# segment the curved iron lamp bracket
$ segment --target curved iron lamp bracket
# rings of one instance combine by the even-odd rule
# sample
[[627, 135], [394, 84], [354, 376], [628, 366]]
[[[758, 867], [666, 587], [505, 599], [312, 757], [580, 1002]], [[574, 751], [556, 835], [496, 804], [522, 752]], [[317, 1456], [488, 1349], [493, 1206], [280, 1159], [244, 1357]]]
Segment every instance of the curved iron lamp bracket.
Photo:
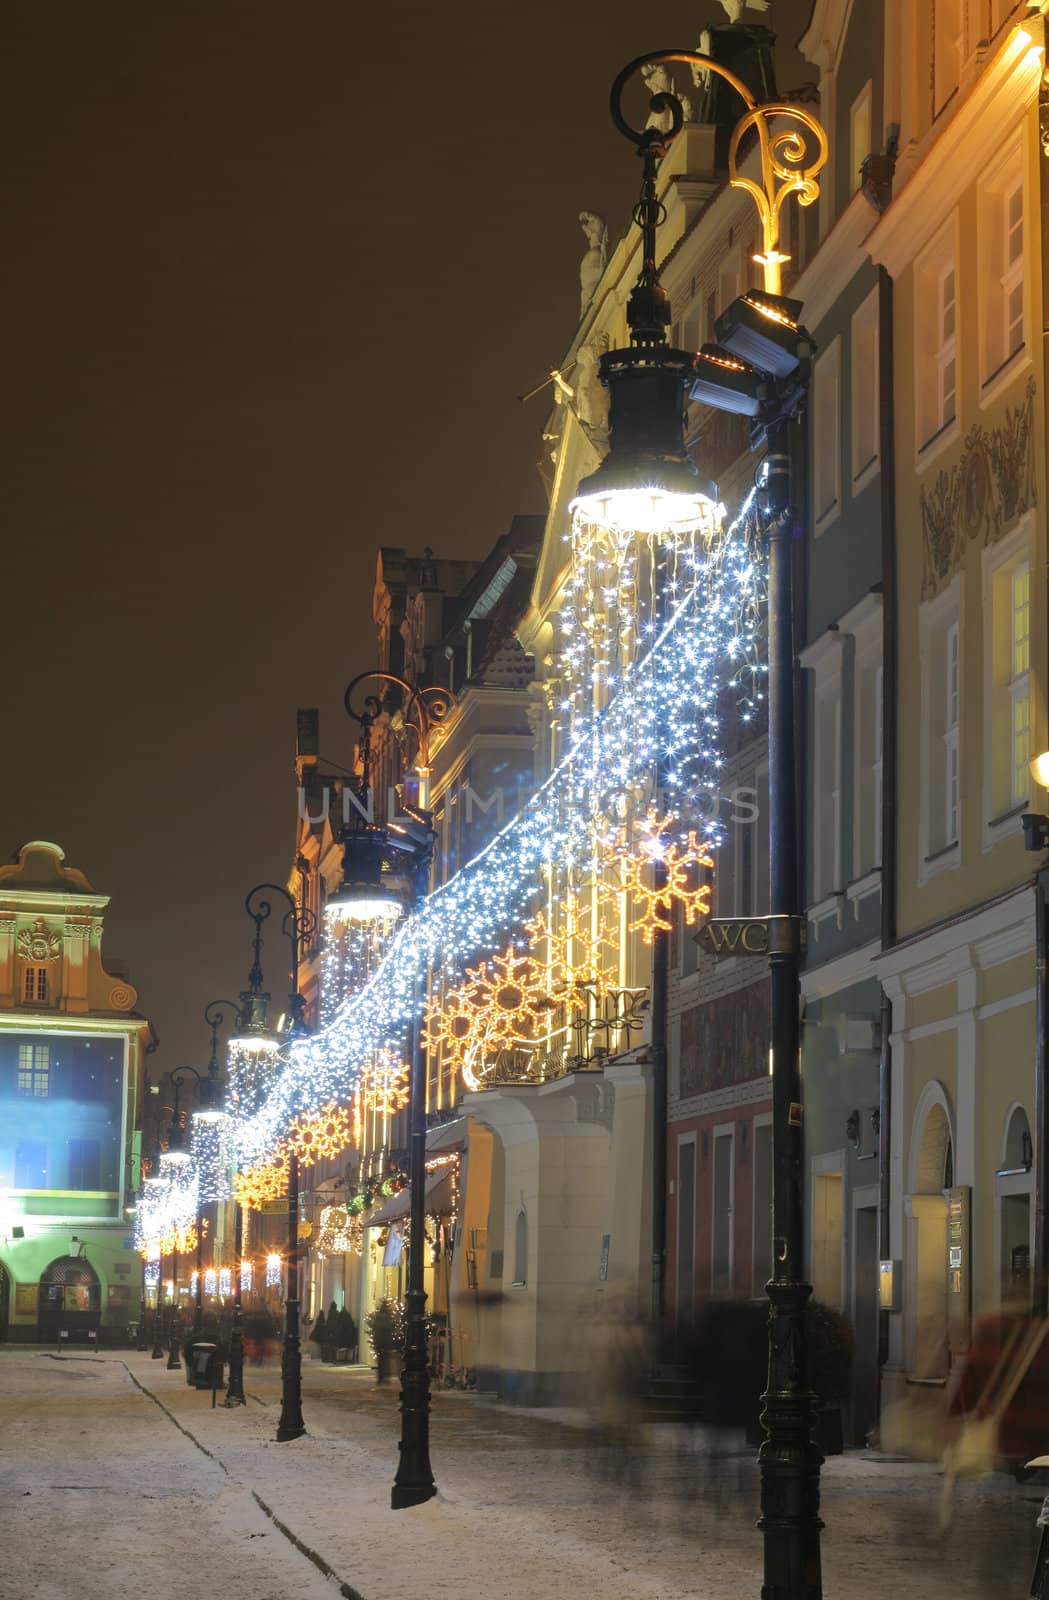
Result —
[[414, 733], [416, 741], [416, 766], [427, 768], [430, 762], [430, 743], [433, 732], [453, 715], [459, 703], [453, 691], [437, 685], [422, 687], [415, 686], [394, 674], [376, 668], [357, 675], [348, 686], [344, 695], [344, 707], [347, 713], [362, 729], [364, 747], [365, 784], [369, 773], [369, 742], [370, 728], [382, 711], [383, 693], [363, 696], [362, 710], [357, 710], [353, 703], [354, 692], [362, 684], [369, 681], [398, 688], [403, 694], [402, 720], [404, 729]]
[[[628, 64], [616, 77], [610, 93], [611, 117], [617, 129], [636, 146], [646, 165], [641, 198], [634, 214], [645, 238], [645, 280], [650, 260], [654, 271], [655, 229], [663, 215], [654, 194], [655, 171], [684, 124], [681, 102], [672, 92], [662, 91], [651, 97], [651, 111], [671, 114], [671, 129], [635, 129], [623, 114], [622, 99], [626, 84], [643, 66], [665, 62], [697, 67], [722, 79], [739, 95], [746, 109], [731, 134], [728, 157], [730, 185], [747, 191], [754, 200], [763, 229], [763, 250], [757, 258], [764, 268], [766, 292], [778, 294], [781, 289], [781, 265], [788, 257], [780, 251], [780, 213], [785, 198], [794, 193], [803, 207], [813, 204], [819, 195], [818, 176], [828, 157], [827, 135], [818, 120], [801, 106], [788, 102], [757, 103], [742, 80], [711, 57], [689, 50], [667, 49], [647, 53]], [[749, 129], [756, 129], [760, 155], [760, 183], [739, 171], [739, 148]]]

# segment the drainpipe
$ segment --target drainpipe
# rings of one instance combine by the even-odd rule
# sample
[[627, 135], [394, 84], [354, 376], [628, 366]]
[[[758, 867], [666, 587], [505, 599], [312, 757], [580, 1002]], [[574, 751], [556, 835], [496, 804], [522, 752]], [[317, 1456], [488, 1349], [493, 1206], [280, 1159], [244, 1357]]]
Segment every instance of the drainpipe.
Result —
[[[879, 443], [881, 462], [881, 550], [883, 617], [882, 694], [881, 950], [893, 948], [897, 937], [897, 786], [898, 620], [895, 520], [895, 472], [893, 410], [893, 285], [884, 268], [879, 268]], [[884, 1260], [893, 1259], [893, 1241], [891, 1232], [892, 1004], [883, 989], [880, 1008], [879, 1113], [879, 1255]], [[889, 1312], [879, 1312], [879, 1365], [883, 1367], [888, 1355]]]
[[1042, 867], [1035, 880], [1036, 946], [1036, 993], [1034, 1134], [1035, 1150], [1035, 1194], [1033, 1304], [1036, 1311], [1047, 1312], [1047, 1295], [1049, 1291], [1049, 1097], [1046, 1080], [1049, 1067], [1049, 937], [1047, 933], [1047, 895], [1049, 868]]

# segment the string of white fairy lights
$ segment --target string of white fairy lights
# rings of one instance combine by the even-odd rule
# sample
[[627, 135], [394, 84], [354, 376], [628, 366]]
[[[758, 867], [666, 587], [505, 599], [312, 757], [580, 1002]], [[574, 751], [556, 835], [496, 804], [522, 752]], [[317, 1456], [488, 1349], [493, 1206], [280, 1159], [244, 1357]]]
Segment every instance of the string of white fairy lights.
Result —
[[362, 1064], [383, 1049], [403, 1049], [407, 1032], [420, 1019], [427, 981], [454, 981], [469, 963], [518, 942], [552, 864], [586, 863], [592, 852], [595, 818], [619, 820], [649, 788], [659, 760], [664, 803], [680, 824], [681, 841], [701, 818], [709, 838], [718, 838], [717, 805], [721, 767], [719, 704], [726, 689], [735, 689], [740, 716], [749, 720], [763, 696], [759, 636], [764, 595], [764, 572], [750, 518], [755, 491], [750, 492], [735, 519], [713, 539], [685, 552], [678, 566], [667, 619], [661, 628], [648, 624], [649, 637], [632, 659], [586, 663], [593, 710], [589, 715], [581, 694], [571, 706], [571, 743], [542, 786], [476, 857], [425, 899], [394, 931], [383, 958], [366, 983], [346, 1000], [320, 1034], [292, 1046], [260, 1109], [240, 1124], [237, 1139], [242, 1165], [262, 1160], [296, 1117], [351, 1094]]
[[[427, 985], [454, 984], [469, 964], [514, 947], [525, 949], [524, 926], [554, 879], [566, 882], [592, 865], [595, 838], [611, 835], [648, 806], [658, 768], [662, 807], [672, 821], [666, 839], [685, 844], [689, 830], [701, 824], [708, 839], [718, 841], [721, 697], [730, 691], [741, 720], [751, 721], [764, 695], [761, 632], [765, 593], [764, 570], [752, 514], [753, 489], [731, 524], [701, 538], [676, 536], [657, 554], [654, 541], [596, 537], [578, 518], [572, 530], [573, 564], [562, 609], [557, 712], [563, 719], [567, 748], [542, 786], [476, 857], [430, 895], [379, 943], [338, 953], [343, 979], [324, 997], [321, 1032], [268, 1058], [262, 1073], [256, 1060], [232, 1061], [233, 1081], [229, 1120], [193, 1138], [193, 1198], [225, 1199], [234, 1148], [242, 1170], [268, 1159], [295, 1119], [335, 1100], [348, 1105], [367, 1065], [384, 1052], [403, 1053], [409, 1030], [420, 1025]], [[177, 1185], [165, 1177], [147, 1181], [136, 1219], [136, 1236], [147, 1259], [156, 1259], [157, 1240], [186, 1224], [190, 1171]], [[662, 625], [652, 602], [658, 583], [668, 599]], [[649, 571], [641, 570], [640, 548], [649, 554]]]

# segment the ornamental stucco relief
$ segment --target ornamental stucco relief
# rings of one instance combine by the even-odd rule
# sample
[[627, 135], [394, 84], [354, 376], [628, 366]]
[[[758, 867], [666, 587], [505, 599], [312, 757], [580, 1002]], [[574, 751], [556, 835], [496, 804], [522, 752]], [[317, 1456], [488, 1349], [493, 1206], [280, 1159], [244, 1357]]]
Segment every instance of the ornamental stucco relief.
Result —
[[48, 962], [58, 958], [61, 948], [61, 938], [57, 932], [49, 928], [44, 918], [40, 917], [33, 922], [30, 928], [24, 928], [17, 934], [17, 948], [19, 956], [24, 960], [36, 963]]
[[1033, 463], [1033, 417], [1035, 386], [1033, 377], [1029, 379], [1023, 399], [1016, 407], [1007, 407], [1002, 422], [990, 429], [978, 422], [967, 433], [959, 460], [949, 471], [941, 469], [929, 489], [923, 485], [920, 497], [923, 553], [922, 602], [928, 601], [942, 591], [962, 564], [967, 545], [994, 546], [1018, 518], [1036, 503]]

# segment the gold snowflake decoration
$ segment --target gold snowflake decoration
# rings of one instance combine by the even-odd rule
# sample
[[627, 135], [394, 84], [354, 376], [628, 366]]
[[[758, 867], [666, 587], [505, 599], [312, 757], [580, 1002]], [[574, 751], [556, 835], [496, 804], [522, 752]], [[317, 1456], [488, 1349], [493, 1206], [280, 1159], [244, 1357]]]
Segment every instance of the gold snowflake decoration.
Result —
[[237, 1201], [244, 1209], [257, 1210], [264, 1202], [279, 1199], [287, 1194], [289, 1170], [286, 1152], [281, 1147], [275, 1160], [257, 1165], [238, 1173], [234, 1181], [234, 1194]]
[[284, 1141], [283, 1149], [296, 1157], [300, 1165], [309, 1166], [320, 1160], [329, 1159], [337, 1155], [350, 1144], [352, 1139], [351, 1120], [349, 1112], [332, 1099], [315, 1112], [301, 1114], [291, 1125]]
[[[669, 815], [659, 819], [652, 810], [634, 826], [638, 839], [632, 847], [628, 846], [626, 830], [621, 830], [611, 847], [609, 859], [621, 862], [623, 882], [637, 915], [628, 924], [628, 932], [641, 932], [644, 943], [650, 945], [656, 931], [671, 932], [674, 907], [680, 906], [686, 925], [691, 926], [711, 911], [713, 857], [709, 842], [700, 842], [694, 829], [689, 831], [684, 844], [665, 837], [675, 818]], [[663, 883], [657, 883], [657, 870], [660, 866]]]
[[427, 1048], [448, 1053], [469, 1089], [477, 1089], [502, 1052], [541, 1044], [553, 1003], [547, 991], [546, 974], [531, 952], [518, 952], [511, 943], [504, 952], [466, 971], [462, 983], [443, 997], [435, 996], [428, 1007], [425, 1028]]
[[531, 948], [537, 961], [547, 974], [551, 999], [558, 1005], [571, 1005], [586, 993], [601, 997], [616, 983], [619, 955], [619, 895], [614, 885], [602, 878], [589, 887], [567, 888], [555, 897], [552, 915], [542, 911], [526, 925]]

